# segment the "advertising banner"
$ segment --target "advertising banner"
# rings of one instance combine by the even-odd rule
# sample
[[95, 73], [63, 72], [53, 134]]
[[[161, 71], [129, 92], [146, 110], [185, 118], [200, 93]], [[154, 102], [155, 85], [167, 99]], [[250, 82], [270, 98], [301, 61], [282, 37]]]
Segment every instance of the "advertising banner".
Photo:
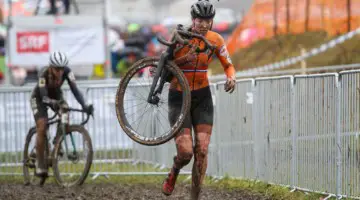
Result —
[[16, 24], [11, 28], [9, 37], [10, 41], [10, 53], [8, 61], [8, 65], [13, 66], [30, 67], [48, 65], [49, 53], [58, 50], [66, 53], [70, 61], [69, 65], [91, 65], [104, 63], [106, 58], [104, 41], [105, 35], [103, 26], [100, 24], [88, 23], [90, 25], [71, 25], [61, 24], [57, 25], [44, 23], [35, 23], [30, 26], [27, 25], [23, 23]]

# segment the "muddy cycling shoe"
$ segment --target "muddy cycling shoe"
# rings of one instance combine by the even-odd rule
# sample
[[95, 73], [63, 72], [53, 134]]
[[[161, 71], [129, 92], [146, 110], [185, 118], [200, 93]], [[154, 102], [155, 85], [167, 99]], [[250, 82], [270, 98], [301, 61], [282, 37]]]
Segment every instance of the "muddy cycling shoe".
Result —
[[168, 175], [168, 176], [164, 181], [162, 187], [162, 192], [167, 196], [171, 195], [174, 189], [176, 181], [178, 175], [180, 170], [173, 167]]
[[46, 169], [36, 168], [35, 172], [35, 176], [39, 177], [44, 178], [48, 177], [48, 170]]

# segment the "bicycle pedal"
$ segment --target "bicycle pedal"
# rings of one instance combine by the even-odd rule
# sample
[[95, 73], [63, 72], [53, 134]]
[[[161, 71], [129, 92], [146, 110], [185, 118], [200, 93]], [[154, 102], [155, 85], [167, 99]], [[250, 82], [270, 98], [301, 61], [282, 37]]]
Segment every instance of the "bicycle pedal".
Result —
[[35, 163], [31, 163], [29, 162], [25, 165], [29, 168], [35, 168]]
[[25, 163], [25, 165], [29, 168], [35, 168], [35, 159], [32, 158], [28, 159]]

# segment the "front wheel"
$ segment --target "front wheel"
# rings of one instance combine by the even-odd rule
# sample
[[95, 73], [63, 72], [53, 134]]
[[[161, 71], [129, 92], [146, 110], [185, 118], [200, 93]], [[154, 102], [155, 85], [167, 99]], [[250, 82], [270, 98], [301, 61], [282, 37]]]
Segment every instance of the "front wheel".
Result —
[[[163, 80], [159, 79], [156, 84], [157, 89], [161, 82], [165, 82], [162, 92], [156, 96], [154, 102], [148, 103], [148, 97], [150, 90], [159, 62], [159, 58], [151, 57], [139, 60], [135, 63], [121, 80], [116, 93], [115, 107], [118, 120], [119, 123], [124, 132], [134, 141], [141, 144], [151, 146], [162, 144], [174, 138], [181, 128], [184, 122], [186, 116], [190, 108], [190, 89], [187, 81], [183, 73], [177, 65], [171, 61], [166, 62], [163, 69], [164, 69], [170, 74]], [[182, 98], [182, 103], [180, 111], [177, 115], [176, 119], [170, 121], [174, 121], [171, 126], [169, 118], [168, 93], [172, 83], [177, 83], [183, 94], [178, 98]], [[172, 82], [168, 83], [167, 77], [172, 77]]]
[[65, 187], [70, 187], [76, 185], [82, 185], [86, 179], [90, 170], [92, 164], [93, 156], [93, 151], [92, 142], [87, 130], [83, 126], [77, 125], [70, 125], [65, 136], [60, 134], [57, 139], [54, 148], [52, 165], [53, 165], [54, 176], [58, 184]]

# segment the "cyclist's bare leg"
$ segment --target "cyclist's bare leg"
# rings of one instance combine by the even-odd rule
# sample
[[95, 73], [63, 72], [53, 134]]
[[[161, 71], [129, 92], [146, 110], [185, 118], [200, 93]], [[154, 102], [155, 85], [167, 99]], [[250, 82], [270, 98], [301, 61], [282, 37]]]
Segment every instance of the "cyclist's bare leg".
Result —
[[37, 160], [36, 173], [41, 176], [46, 176], [47, 174], [47, 170], [45, 166], [45, 160], [44, 155], [45, 149], [45, 141], [47, 126], [47, 118], [43, 118], [43, 117], [36, 120], [36, 128], [37, 132], [36, 141], [36, 150]]
[[190, 128], [183, 128], [179, 134], [175, 137], [176, 148], [177, 150], [177, 154], [174, 158], [174, 167], [180, 170], [190, 162], [193, 156], [193, 143], [192, 139], [191, 130]]
[[183, 128], [179, 134], [175, 137], [175, 141], [177, 150], [177, 154], [174, 158], [174, 163], [172, 168], [168, 176], [165, 180], [163, 184], [162, 191], [165, 195], [171, 195], [174, 189], [177, 177], [180, 171], [180, 169], [187, 165], [190, 162], [193, 155], [193, 149], [192, 142], [191, 129], [189, 128]]
[[197, 125], [195, 128], [195, 137], [194, 156], [194, 160], [192, 172], [192, 179], [191, 200], [195, 200], [199, 199], [199, 195], [201, 190], [201, 186], [205, 177], [207, 167], [208, 157], [208, 147], [210, 143], [210, 139], [212, 130], [212, 126], [210, 125], [203, 124], [201, 125]]

